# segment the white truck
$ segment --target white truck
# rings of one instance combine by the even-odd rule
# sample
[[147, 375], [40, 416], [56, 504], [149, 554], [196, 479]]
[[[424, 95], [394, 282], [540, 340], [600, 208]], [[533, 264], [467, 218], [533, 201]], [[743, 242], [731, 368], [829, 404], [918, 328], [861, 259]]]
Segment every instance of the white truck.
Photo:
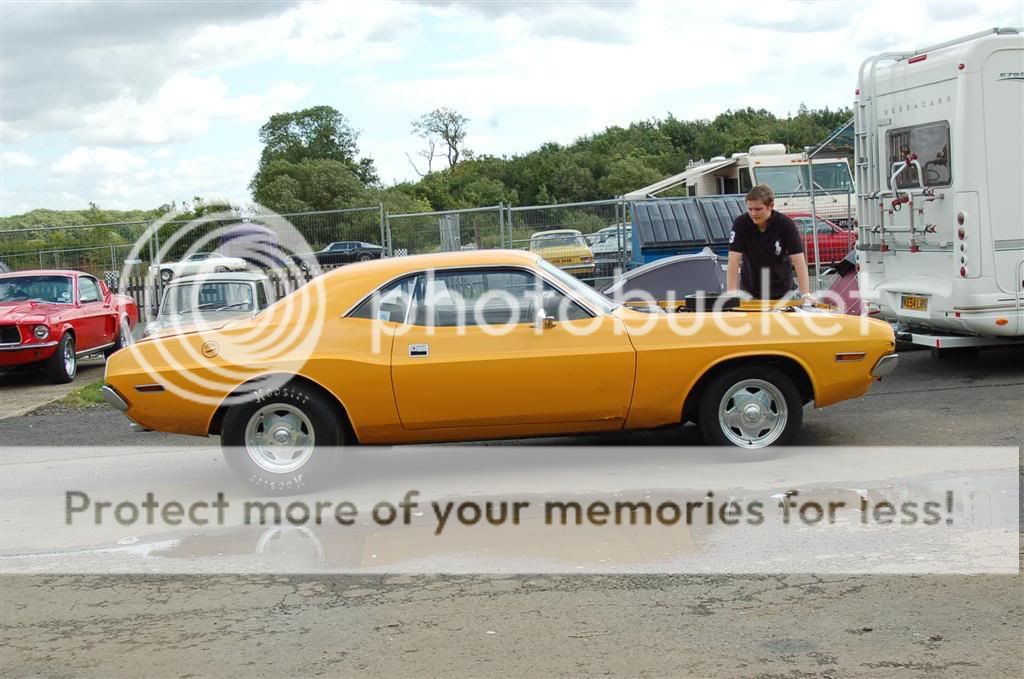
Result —
[[812, 194], [816, 214], [844, 226], [852, 224], [855, 208], [854, 187], [847, 158], [840, 156], [815, 156], [812, 164], [804, 153], [788, 153], [784, 144], [770, 143], [751, 146], [746, 153], [734, 153], [729, 157], [717, 156], [710, 159], [691, 162], [685, 171], [625, 195], [625, 200], [641, 200], [655, 197], [677, 187], [685, 187], [686, 195], [699, 197], [716, 195], [745, 194], [755, 184], [768, 184], [776, 192], [776, 210], [787, 213], [811, 213]]
[[906, 52], [887, 52], [868, 58], [861, 66], [855, 106], [855, 151], [858, 230], [857, 253], [859, 290], [868, 313], [894, 323], [899, 339], [930, 347], [938, 355], [1021, 341], [1024, 334], [1024, 55], [1023, 29], [997, 28], [933, 46]]

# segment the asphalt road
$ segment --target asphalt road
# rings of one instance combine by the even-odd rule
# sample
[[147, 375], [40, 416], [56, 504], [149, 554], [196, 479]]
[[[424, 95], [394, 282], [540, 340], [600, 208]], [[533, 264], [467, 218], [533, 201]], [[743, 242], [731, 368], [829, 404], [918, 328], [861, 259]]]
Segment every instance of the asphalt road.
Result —
[[[1021, 676], [1024, 616], [1020, 574], [960, 576], [726, 575], [259, 575], [4, 575], [2, 579], [3, 671], [14, 676], [306, 676], [311, 674], [393, 676], [575, 676], [584, 675], [796, 677], [815, 676]], [[810, 446], [865, 445], [1024, 445], [1024, 350], [988, 350], [975, 359], [937, 362], [922, 352], [904, 355], [899, 369], [862, 399], [807, 413], [799, 444]], [[100, 409], [0, 420], [0, 442], [40, 447], [0, 461], [7, 468], [0, 489], [6, 507], [22, 507], [71, 482], [121, 495], [163, 483], [197, 491], [232, 483], [222, 460], [198, 448], [203, 439], [132, 433], [119, 413]], [[678, 446], [679, 455], [699, 461], [707, 454], [694, 430], [519, 441], [519, 445], [557, 444]], [[379, 474], [431, 467], [429, 449], [402, 448], [381, 452]], [[4, 511], [0, 533], [19, 543], [19, 554], [54, 537], [25, 535]], [[175, 445], [167, 456], [120, 456], [119, 446]], [[586, 486], [609, 481], [618, 469], [581, 470]], [[528, 460], [498, 464], [505, 474], [519, 473]], [[229, 543], [206, 544], [210, 557], [219, 557]], [[571, 470], [576, 462], [569, 451], [556, 469]], [[97, 537], [115, 544], [123, 530]], [[86, 452], [71, 445], [98, 446]]]

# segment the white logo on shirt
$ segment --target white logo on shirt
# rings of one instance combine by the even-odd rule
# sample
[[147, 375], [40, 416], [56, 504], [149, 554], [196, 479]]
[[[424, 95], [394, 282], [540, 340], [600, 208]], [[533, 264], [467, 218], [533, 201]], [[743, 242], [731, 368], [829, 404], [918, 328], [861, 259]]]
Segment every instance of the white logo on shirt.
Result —
[[735, 231], [732, 231], [730, 234], [729, 243], [731, 244], [734, 242], [735, 238]]
[[775, 245], [775, 252], [776, 256], [782, 255], [781, 254], [782, 250], [781, 245], [779, 240], [776, 240]]

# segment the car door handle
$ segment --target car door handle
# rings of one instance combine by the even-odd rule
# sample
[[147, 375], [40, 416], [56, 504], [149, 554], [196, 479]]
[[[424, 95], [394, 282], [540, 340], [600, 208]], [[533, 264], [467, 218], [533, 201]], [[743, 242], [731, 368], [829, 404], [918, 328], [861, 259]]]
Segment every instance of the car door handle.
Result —
[[408, 348], [409, 357], [426, 357], [429, 353], [429, 345], [425, 344], [411, 344]]

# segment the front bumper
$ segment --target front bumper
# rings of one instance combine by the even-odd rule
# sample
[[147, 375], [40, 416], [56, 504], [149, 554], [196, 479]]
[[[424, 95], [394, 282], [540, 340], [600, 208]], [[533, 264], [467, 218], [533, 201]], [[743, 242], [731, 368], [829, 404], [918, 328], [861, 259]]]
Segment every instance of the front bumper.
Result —
[[891, 373], [898, 366], [898, 354], [892, 353], [884, 356], [878, 360], [871, 372], [872, 377], [877, 378], [883, 377]]
[[101, 394], [104, 401], [116, 409], [123, 413], [127, 411], [129, 407], [128, 402], [113, 388], [108, 385], [104, 385], [101, 389]]
[[44, 361], [53, 355], [59, 342], [55, 341], [50, 342], [28, 343], [23, 343], [15, 345], [6, 345], [0, 346], [0, 367], [11, 367]]

